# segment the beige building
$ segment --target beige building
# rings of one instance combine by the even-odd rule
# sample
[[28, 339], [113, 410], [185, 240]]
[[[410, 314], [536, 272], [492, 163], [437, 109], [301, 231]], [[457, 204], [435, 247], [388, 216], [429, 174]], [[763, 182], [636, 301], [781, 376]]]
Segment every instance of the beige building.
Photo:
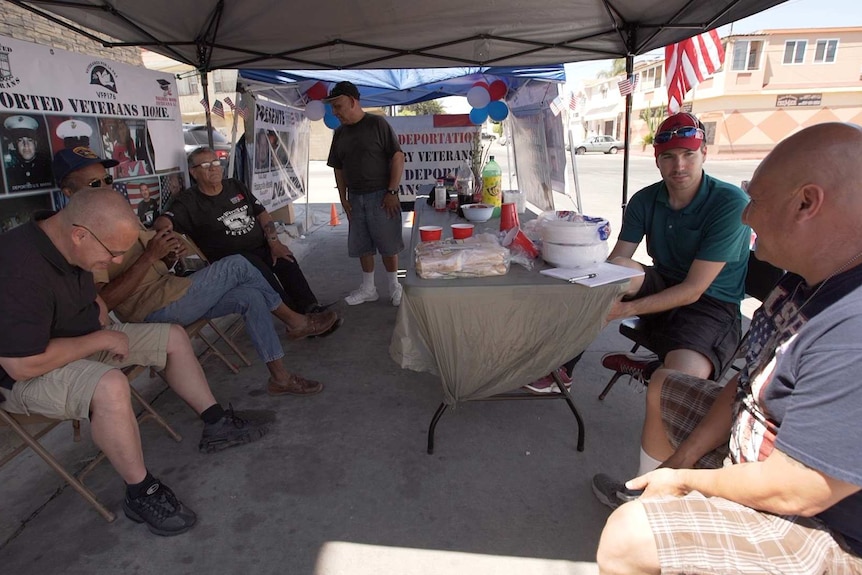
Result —
[[[705, 124], [710, 153], [761, 156], [787, 135], [809, 125], [831, 121], [843, 121], [862, 124], [862, 27], [765, 30], [750, 34], [731, 35], [723, 39], [726, 54], [724, 65], [714, 76], [701, 83], [686, 96], [683, 108], [696, 114]], [[635, 74], [638, 78], [633, 97], [632, 130], [632, 150], [640, 150], [645, 136], [651, 134], [645, 112], [651, 108], [657, 116], [666, 114], [667, 98], [663, 57], [636, 63]], [[586, 135], [603, 134], [623, 137], [625, 101], [620, 95], [617, 83], [620, 78], [592, 80], [585, 85], [586, 102], [580, 120]]]

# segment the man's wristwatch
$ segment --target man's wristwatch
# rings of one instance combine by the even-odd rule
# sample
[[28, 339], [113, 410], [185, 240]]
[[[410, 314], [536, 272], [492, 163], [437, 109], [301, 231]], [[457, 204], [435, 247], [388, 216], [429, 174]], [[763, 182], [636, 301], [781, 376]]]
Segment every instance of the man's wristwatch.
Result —
[[395, 195], [395, 196], [399, 195], [399, 190], [397, 189], [388, 189], [387, 192], [390, 195]]

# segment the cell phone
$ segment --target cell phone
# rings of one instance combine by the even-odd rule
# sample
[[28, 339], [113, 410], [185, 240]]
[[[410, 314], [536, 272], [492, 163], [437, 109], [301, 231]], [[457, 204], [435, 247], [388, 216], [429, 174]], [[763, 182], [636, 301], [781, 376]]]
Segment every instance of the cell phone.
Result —
[[622, 500], [627, 502], [632, 501], [636, 499], [642, 495], [644, 491], [643, 489], [629, 489], [624, 487], [624, 488], [617, 491], [617, 496]]

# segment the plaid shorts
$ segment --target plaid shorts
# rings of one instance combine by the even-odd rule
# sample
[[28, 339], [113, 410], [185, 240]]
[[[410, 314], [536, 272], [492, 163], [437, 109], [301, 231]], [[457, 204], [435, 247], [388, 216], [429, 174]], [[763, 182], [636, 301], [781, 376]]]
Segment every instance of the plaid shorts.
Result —
[[[722, 384], [673, 371], [665, 380], [662, 386], [660, 402], [662, 420], [669, 440], [674, 450], [687, 438], [706, 415], [717, 397], [723, 388]], [[726, 444], [703, 456], [695, 465], [695, 468], [722, 468], [723, 461], [728, 453], [728, 448]]]
[[736, 503], [717, 497], [707, 498], [696, 491], [682, 498], [666, 497], [639, 500], [645, 509], [655, 540], [662, 574], [722, 574], [733, 573], [750, 574], [779, 573], [804, 575], [837, 574], [862, 574], [862, 559], [850, 550], [840, 535], [833, 533], [817, 519], [794, 516], [783, 516], [760, 512]]

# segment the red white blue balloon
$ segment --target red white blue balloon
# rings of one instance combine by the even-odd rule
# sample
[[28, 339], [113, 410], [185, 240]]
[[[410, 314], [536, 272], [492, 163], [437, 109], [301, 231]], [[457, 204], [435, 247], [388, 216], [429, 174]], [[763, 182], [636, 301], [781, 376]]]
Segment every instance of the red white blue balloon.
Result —
[[326, 112], [324, 102], [317, 100], [313, 100], [306, 103], [305, 116], [312, 121], [318, 121], [324, 118]]
[[490, 103], [491, 99], [488, 89], [483, 86], [479, 85], [477, 86], [473, 86], [467, 93], [467, 101], [473, 108], [478, 109], [486, 107]]

